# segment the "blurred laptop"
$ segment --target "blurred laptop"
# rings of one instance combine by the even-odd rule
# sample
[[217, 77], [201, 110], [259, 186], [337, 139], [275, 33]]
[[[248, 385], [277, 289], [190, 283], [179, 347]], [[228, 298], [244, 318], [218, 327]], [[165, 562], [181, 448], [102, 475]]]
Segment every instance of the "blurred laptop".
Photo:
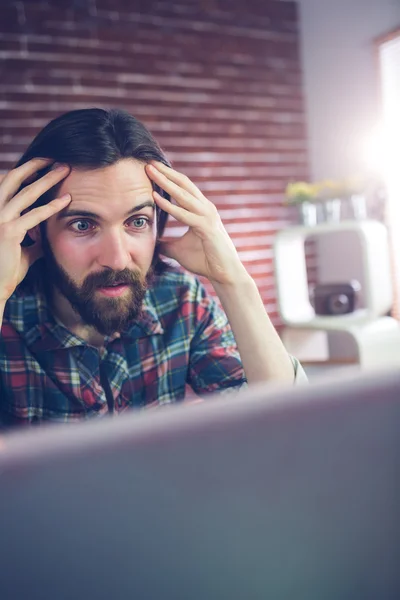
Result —
[[390, 372], [294, 388], [256, 387], [233, 399], [212, 399], [194, 406], [174, 406], [156, 411], [68, 426], [56, 426], [7, 436], [0, 457], [0, 599], [5, 600], [111, 600], [140, 599], [195, 600], [383, 600], [400, 599], [400, 468], [400, 372]]

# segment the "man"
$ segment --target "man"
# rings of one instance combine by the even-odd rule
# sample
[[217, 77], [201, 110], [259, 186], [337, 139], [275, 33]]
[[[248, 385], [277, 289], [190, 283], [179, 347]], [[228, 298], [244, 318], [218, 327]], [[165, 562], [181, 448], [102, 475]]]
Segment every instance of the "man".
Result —
[[[287, 354], [266, 313], [255, 284], [245, 270], [215, 208], [188, 178], [174, 170], [149, 132], [138, 120], [123, 111], [88, 109], [69, 112], [49, 123], [35, 138], [15, 168], [0, 183], [0, 314], [3, 320], [0, 341], [0, 412], [3, 425], [46, 421], [71, 422], [140, 407], [183, 400], [187, 383], [201, 396], [211, 392], [237, 390], [247, 384], [266, 381], [287, 383], [306, 379], [301, 366]], [[168, 214], [189, 228], [179, 240], [162, 238]], [[186, 271], [208, 278], [221, 302], [225, 315], [194, 276]], [[176, 260], [184, 269], [167, 265], [160, 258], [159, 253]]]

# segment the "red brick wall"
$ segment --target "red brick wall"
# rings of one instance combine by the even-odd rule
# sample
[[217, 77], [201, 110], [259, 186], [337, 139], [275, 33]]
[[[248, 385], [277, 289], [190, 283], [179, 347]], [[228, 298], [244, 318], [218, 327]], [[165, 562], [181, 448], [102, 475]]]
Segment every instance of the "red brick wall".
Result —
[[[71, 109], [93, 106], [125, 108], [144, 122], [157, 138], [177, 169], [186, 173], [217, 206], [246, 267], [256, 281], [273, 321], [279, 325], [273, 280], [272, 245], [274, 234], [295, 217], [282, 203], [284, 188], [288, 180], [306, 177], [307, 173], [296, 3], [267, 0], [137, 0], [22, 0], [10, 2], [2, 0], [0, 27], [0, 172], [13, 164], [37, 131], [51, 118]], [[179, 234], [180, 228], [172, 223], [169, 231]]]

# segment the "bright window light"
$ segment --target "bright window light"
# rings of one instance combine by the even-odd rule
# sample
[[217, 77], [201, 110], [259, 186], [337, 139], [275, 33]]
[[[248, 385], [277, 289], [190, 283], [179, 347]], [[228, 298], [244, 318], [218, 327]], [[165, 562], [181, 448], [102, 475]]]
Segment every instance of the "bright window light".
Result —
[[382, 91], [382, 115], [383, 119], [380, 136], [380, 141], [377, 145], [377, 156], [382, 174], [388, 190], [389, 214], [395, 232], [400, 235], [400, 33], [396, 37], [381, 44], [379, 48], [379, 55]]
[[379, 45], [379, 62], [381, 78], [382, 112], [382, 124], [380, 138], [378, 145], [380, 153], [379, 163], [386, 186], [388, 199], [387, 214], [388, 221], [391, 231], [392, 256], [395, 279], [395, 298], [393, 314], [400, 319], [400, 30], [397, 35], [393, 36]]

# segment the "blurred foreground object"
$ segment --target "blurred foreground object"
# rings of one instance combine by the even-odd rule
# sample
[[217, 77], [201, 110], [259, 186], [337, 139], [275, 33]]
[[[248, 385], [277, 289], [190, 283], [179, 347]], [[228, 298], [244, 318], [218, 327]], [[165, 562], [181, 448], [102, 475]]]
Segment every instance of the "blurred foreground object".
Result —
[[296, 388], [256, 387], [232, 400], [219, 399], [190, 407], [174, 406], [170, 409], [112, 421], [88, 422], [71, 427], [53, 426], [46, 431], [9, 435], [0, 458], [2, 476], [0, 558], [0, 597], [5, 599], [76, 600], [144, 599], [237, 600], [377, 600], [394, 600], [400, 598], [400, 522], [399, 518], [400, 468], [400, 371]]

